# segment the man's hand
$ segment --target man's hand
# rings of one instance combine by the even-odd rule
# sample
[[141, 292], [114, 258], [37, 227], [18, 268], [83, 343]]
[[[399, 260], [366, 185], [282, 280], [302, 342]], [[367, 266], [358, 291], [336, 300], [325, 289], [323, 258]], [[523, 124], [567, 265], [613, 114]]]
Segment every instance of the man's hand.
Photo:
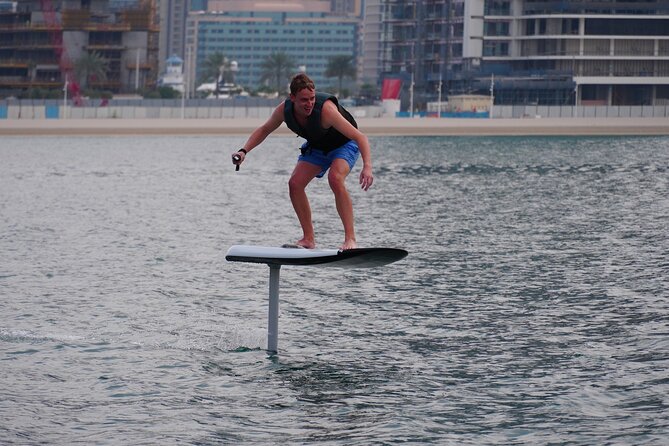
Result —
[[369, 166], [363, 166], [363, 168], [360, 174], [360, 178], [359, 181], [361, 185], [361, 188], [366, 191], [372, 186], [373, 181], [372, 168]]
[[232, 163], [237, 166], [236, 167], [236, 171], [238, 171], [241, 165], [245, 158], [246, 152], [244, 149], [241, 149], [233, 154], [232, 155]]

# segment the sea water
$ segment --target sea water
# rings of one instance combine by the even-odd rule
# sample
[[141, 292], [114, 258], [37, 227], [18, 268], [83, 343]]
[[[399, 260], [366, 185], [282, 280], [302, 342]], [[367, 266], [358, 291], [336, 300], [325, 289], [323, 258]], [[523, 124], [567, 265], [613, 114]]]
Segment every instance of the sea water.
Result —
[[[359, 245], [401, 247], [410, 250], [409, 258], [384, 268], [349, 270], [290, 267], [282, 268], [278, 356], [266, 353], [268, 267], [224, 261], [226, 249], [232, 244], [282, 245], [301, 236], [287, 193], [287, 181], [295, 162], [299, 140], [273, 136], [250, 154], [238, 173], [229, 158], [245, 137], [2, 137], [0, 150], [0, 443], [9, 445], [320, 444], [345, 445], [434, 444], [442, 445], [521, 444], [668, 444], [669, 435], [669, 137], [372, 137], [375, 184], [367, 193], [358, 188], [360, 162], [347, 180], [355, 209]], [[344, 239], [326, 178], [308, 186], [319, 247], [337, 247]]]

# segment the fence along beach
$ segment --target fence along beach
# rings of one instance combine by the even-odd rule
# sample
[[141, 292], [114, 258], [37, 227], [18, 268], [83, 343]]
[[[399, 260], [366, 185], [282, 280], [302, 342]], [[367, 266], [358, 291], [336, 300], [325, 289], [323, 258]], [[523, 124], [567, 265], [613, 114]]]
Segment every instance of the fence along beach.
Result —
[[[559, 135], [669, 135], [669, 118], [551, 118], [533, 117], [514, 119], [407, 118], [358, 118], [359, 125], [368, 135], [403, 136], [468, 136], [483, 135], [490, 136]], [[166, 135], [246, 135], [263, 122], [266, 118], [202, 119], [150, 119], [0, 119], [0, 135]], [[292, 134], [283, 126], [276, 133], [282, 135]]]

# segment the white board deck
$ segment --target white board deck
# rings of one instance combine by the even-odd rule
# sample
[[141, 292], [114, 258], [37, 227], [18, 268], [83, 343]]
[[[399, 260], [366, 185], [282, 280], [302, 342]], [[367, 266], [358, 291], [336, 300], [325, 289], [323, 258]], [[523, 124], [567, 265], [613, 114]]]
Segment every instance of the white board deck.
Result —
[[360, 248], [343, 251], [339, 251], [335, 249], [308, 249], [269, 247], [251, 245], [235, 245], [230, 247], [226, 255], [226, 260], [230, 261], [254, 263], [264, 263], [270, 265], [309, 265], [327, 267], [361, 268], [382, 266], [402, 259], [409, 254], [406, 250], [394, 248]]

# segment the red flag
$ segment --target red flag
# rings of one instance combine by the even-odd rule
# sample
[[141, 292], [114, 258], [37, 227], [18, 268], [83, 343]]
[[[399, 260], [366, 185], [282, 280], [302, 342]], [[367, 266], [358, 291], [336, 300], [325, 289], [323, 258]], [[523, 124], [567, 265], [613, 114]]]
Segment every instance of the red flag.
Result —
[[399, 99], [402, 83], [402, 79], [384, 79], [382, 86], [382, 92], [381, 99]]

